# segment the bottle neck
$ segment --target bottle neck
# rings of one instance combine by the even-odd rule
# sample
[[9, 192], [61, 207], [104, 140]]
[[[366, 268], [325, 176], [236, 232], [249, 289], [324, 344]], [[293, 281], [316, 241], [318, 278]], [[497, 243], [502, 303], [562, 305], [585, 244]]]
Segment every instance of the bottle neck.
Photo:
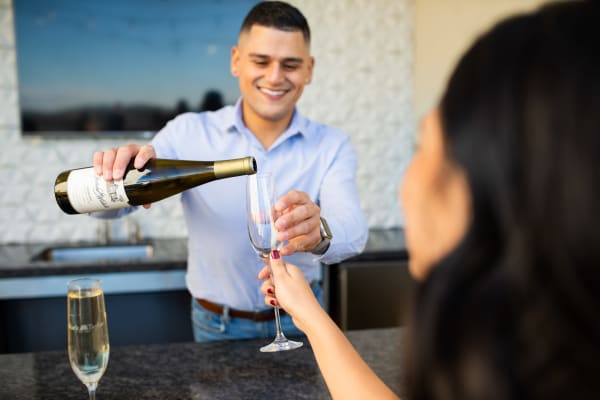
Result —
[[256, 172], [257, 168], [256, 162], [253, 157], [245, 157], [245, 158], [217, 161], [214, 162], [214, 173], [216, 178], [220, 178], [236, 176], [247, 174], [252, 174]]

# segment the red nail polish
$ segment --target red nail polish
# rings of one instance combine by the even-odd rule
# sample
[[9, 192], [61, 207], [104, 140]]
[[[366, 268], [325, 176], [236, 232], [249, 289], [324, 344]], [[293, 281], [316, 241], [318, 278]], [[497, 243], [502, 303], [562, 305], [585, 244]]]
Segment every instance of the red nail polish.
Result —
[[272, 253], [272, 258], [274, 259], [278, 259], [280, 258], [280, 254], [278, 250], [273, 250]]
[[267, 291], [269, 294], [273, 294], [274, 293], [272, 288], [268, 288]]
[[270, 304], [273, 306], [276, 306], [276, 301], [274, 300], [270, 300]]

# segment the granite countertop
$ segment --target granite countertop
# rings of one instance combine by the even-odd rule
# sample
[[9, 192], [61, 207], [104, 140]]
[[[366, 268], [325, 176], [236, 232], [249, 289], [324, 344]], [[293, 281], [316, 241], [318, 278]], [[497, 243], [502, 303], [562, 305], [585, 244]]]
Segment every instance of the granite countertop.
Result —
[[[218, 399], [330, 399], [329, 394], [307, 341], [304, 337], [305, 346], [297, 350], [279, 353], [259, 353], [258, 348], [266, 343], [265, 339], [207, 343], [176, 343], [155, 345], [112, 347], [108, 368], [98, 387], [97, 398], [102, 400], [119, 399], [198, 399], [203, 398]], [[0, 399], [87, 399], [86, 389], [71, 370], [66, 351], [0, 355]], [[401, 360], [400, 356], [401, 328], [352, 331], [345, 333], [365, 360], [373, 369], [397, 394], [401, 395]]]
[[[85, 274], [122, 272], [174, 270], [185, 270], [187, 263], [187, 240], [182, 238], [176, 239], [154, 239], [146, 241], [154, 247], [152, 256], [141, 259], [127, 259], [83, 262], [79, 261], [47, 261], [39, 260], [37, 256], [45, 249], [52, 246], [72, 246], [76, 245], [85, 246], [94, 243], [41, 243], [0, 245], [0, 278], [7, 278], [64, 275], [81, 273], [84, 269]], [[369, 239], [363, 253], [347, 260], [349, 262], [365, 262], [374, 260], [407, 259], [403, 228], [393, 229], [371, 229], [369, 235]]]

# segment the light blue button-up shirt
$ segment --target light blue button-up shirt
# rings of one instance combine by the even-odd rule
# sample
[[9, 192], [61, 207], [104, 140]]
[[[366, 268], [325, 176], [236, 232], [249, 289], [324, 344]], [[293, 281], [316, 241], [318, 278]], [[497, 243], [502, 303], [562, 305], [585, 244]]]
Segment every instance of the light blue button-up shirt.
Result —
[[[321, 209], [321, 215], [326, 218], [333, 235], [329, 249], [321, 256], [303, 252], [284, 258], [300, 267], [309, 281], [319, 278], [320, 263], [331, 264], [360, 253], [365, 245], [368, 233], [366, 221], [360, 207], [356, 184], [357, 160], [349, 136], [339, 130], [308, 120], [296, 111], [288, 128], [267, 150], [245, 126], [242, 119], [241, 99], [235, 106], [227, 106], [215, 112], [184, 113], [171, 121], [151, 140], [158, 158], [193, 160], [218, 160], [252, 156], [256, 158], [259, 172], [269, 171], [273, 174], [278, 197], [293, 189], [306, 192]], [[244, 310], [263, 309], [265, 305], [257, 275], [263, 265], [250, 243], [246, 227], [245, 204], [246, 176], [241, 176], [211, 182], [183, 192], [181, 198], [188, 231], [188, 262], [186, 282], [191, 295]]]

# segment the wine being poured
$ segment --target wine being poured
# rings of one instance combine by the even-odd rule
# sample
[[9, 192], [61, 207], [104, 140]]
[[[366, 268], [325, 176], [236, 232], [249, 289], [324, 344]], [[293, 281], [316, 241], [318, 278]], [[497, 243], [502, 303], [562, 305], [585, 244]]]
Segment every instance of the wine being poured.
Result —
[[140, 169], [133, 168], [133, 159], [126, 169], [123, 179], [119, 181], [108, 182], [96, 174], [93, 167], [84, 168], [64, 171], [57, 176], [54, 187], [55, 197], [58, 205], [66, 214], [75, 214], [116, 209], [147, 204], [161, 200], [196, 186], [219, 179], [256, 173], [257, 168], [256, 161], [252, 156], [243, 158], [217, 161], [198, 161], [155, 159], [151, 159]]

